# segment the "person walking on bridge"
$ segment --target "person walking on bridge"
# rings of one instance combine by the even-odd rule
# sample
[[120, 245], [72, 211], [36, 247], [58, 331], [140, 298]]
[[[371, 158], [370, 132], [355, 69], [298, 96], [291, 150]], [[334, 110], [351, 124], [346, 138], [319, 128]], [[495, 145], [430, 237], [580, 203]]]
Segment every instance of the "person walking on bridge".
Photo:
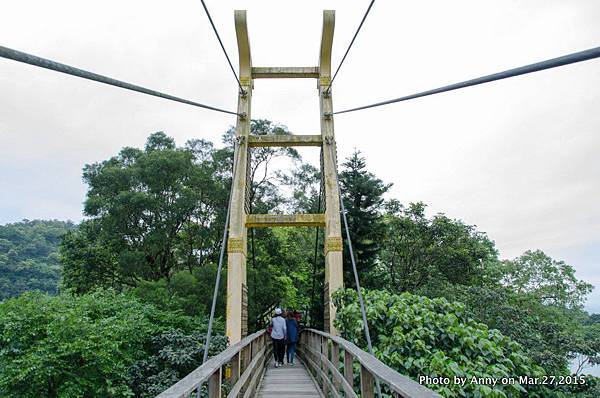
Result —
[[285, 352], [285, 339], [287, 334], [286, 321], [282, 316], [282, 310], [279, 308], [275, 308], [275, 316], [272, 318], [271, 323], [272, 330], [271, 331], [271, 337], [273, 341], [273, 347], [275, 362], [275, 367], [283, 366], [283, 360]]
[[294, 311], [288, 309], [287, 313], [286, 326], [287, 333], [286, 337], [287, 351], [287, 361], [288, 365], [293, 366], [294, 364], [294, 358], [296, 347], [298, 341], [299, 327], [298, 323], [294, 315]]

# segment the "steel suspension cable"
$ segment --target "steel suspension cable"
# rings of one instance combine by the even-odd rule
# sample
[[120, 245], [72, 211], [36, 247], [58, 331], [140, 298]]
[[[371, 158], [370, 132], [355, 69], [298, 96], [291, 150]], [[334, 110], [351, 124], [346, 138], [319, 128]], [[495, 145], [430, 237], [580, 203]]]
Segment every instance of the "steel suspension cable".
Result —
[[204, 0], [201, 0], [202, 5], [208, 18], [211, 25], [218, 41], [220, 45], [232, 72], [237, 82], [241, 92], [245, 94], [245, 90], [242, 87], [241, 83], [233, 66], [227, 52], [221, 39], [217, 29], [213, 21], [209, 11], [206, 5]]
[[515, 68], [473, 79], [406, 96], [398, 98], [358, 107], [335, 112], [332, 114], [341, 114], [390, 104], [450, 91], [481, 84], [544, 70], [575, 63], [593, 59], [600, 57], [600, 47], [594, 48], [579, 52]]
[[[339, 180], [339, 175], [337, 171], [337, 158], [333, 150], [333, 145], [331, 142], [326, 144], [330, 147], [332, 159], [334, 160], [336, 175], [336, 179], [338, 190], [338, 195], [340, 204], [340, 208], [344, 225], [346, 236], [346, 241], [348, 248], [352, 265], [353, 275], [355, 280], [356, 288], [358, 295], [362, 318], [364, 331], [367, 342], [369, 353], [374, 356], [375, 356], [372, 345], [372, 342], [367, 319], [365, 306], [358, 275], [353, 247], [348, 225], [347, 215], [341, 192], [341, 188]], [[381, 387], [378, 379], [376, 379], [376, 384], [378, 397], [381, 398]]]
[[121, 88], [153, 96], [202, 108], [224, 113], [241, 116], [235, 112], [222, 109], [170, 95], [108, 77], [47, 59], [15, 50], [6, 47], [0, 46], [0, 57], [63, 73]]
[[333, 82], [335, 79], [348, 54], [360, 31], [373, 5], [376, 0], [371, 0], [371, 1], [354, 35], [341, 61], [336, 70], [327, 90], [327, 93], [330, 93]]
[[238, 152], [238, 146], [234, 140], [234, 150], [232, 170], [232, 179], [227, 209], [221, 244], [218, 266], [214, 289], [208, 328], [204, 350], [202, 363], [204, 364], [207, 360], [211, 337], [217, 298], [224, 256], [229, 225], [233, 188], [234, 190], [234, 182], [238, 159], [237, 160]]

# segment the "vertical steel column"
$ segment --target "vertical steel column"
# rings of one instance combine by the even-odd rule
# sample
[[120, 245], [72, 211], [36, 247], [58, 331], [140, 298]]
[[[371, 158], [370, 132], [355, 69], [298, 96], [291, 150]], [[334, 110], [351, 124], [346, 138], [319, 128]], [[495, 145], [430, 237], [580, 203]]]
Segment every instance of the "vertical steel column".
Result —
[[240, 80], [243, 91], [240, 91], [238, 101], [238, 113], [243, 116], [238, 116], [235, 134], [238, 141], [238, 161], [235, 175], [233, 177], [232, 206], [229, 227], [229, 237], [227, 245], [228, 256], [227, 285], [226, 332], [231, 344], [235, 344], [247, 334], [247, 304], [244, 299], [243, 294], [246, 283], [246, 272], [247, 238], [245, 200], [247, 179], [248, 139], [250, 132], [251, 110], [251, 100], [253, 83], [251, 72], [251, 57], [246, 18], [246, 10], [235, 10], [235, 23], [238, 46], [240, 69]]
[[319, 93], [321, 134], [323, 138], [323, 161], [322, 172], [324, 176], [325, 200], [325, 215], [326, 221], [324, 238], [325, 242], [324, 252], [325, 258], [325, 331], [335, 335], [337, 331], [333, 324], [335, 317], [335, 309], [331, 297], [334, 292], [343, 286], [342, 238], [341, 233], [339, 198], [336, 169], [337, 165], [335, 143], [334, 126], [332, 112], [332, 95], [329, 87], [331, 80], [331, 54], [335, 22], [335, 10], [324, 10], [319, 66], [319, 76], [318, 89]]

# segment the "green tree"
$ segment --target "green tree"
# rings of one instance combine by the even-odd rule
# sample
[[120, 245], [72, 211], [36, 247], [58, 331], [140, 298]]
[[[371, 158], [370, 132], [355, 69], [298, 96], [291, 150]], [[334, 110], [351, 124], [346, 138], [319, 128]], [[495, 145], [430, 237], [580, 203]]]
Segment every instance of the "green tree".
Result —
[[[272, 167], [273, 160], [285, 157], [295, 162], [302, 161], [299, 154], [293, 147], [259, 147], [250, 149], [250, 161], [248, 174], [250, 183], [249, 197], [247, 198], [250, 212], [263, 214], [275, 211], [281, 212], [285, 199], [276, 185], [279, 173], [273, 172]], [[287, 127], [262, 119], [257, 120], [252, 120], [250, 134], [258, 136], [273, 135], [290, 135]]]
[[[37, 293], [29, 293], [0, 303], [0, 396], [7, 397], [130, 397], [152, 384], [152, 379], [143, 383], [131, 375], [142, 373], [153, 374], [153, 369], [144, 369], [143, 361], [156, 354], [155, 340], [166, 334], [188, 336], [196, 342], [203, 338], [197, 334], [205, 329], [206, 319], [188, 317], [177, 311], [166, 311], [123, 294], [118, 294], [113, 291], [98, 291], [90, 294], [78, 296], [64, 294], [54, 297]], [[224, 345], [222, 326], [218, 325], [213, 350], [221, 350]], [[159, 365], [161, 370], [176, 372], [182, 367], [167, 361]], [[185, 367], [198, 366], [201, 348], [195, 347], [193, 365], [190, 360]]]
[[56, 294], [58, 290], [61, 269], [58, 256], [58, 246], [62, 236], [76, 227], [73, 223], [54, 220], [24, 220], [20, 222], [0, 226], [0, 301], [17, 296], [27, 291], [36, 290]]
[[161, 132], [150, 135], [144, 149], [124, 148], [116, 157], [84, 167], [84, 180], [89, 186], [83, 213], [91, 219], [83, 221], [81, 229], [66, 237], [61, 249], [62, 261], [65, 267], [65, 286], [80, 292], [88, 291], [95, 286], [137, 285], [141, 280], [169, 279], [174, 272], [182, 268], [192, 270], [213, 261], [218, 250], [219, 233], [224, 221], [224, 211], [231, 176], [228, 167], [227, 154], [213, 148], [212, 144], [200, 140], [190, 141], [184, 148], [176, 148], [174, 140]]
[[594, 314], [584, 317], [583, 326], [580, 331], [576, 336], [577, 340], [577, 345], [572, 351], [575, 355], [576, 363], [577, 365], [576, 374], [583, 374], [587, 368], [596, 365], [600, 365], [600, 314]]
[[[141, 281], [134, 289], [128, 290], [130, 294], [145, 302], [167, 310], [180, 311], [190, 316], [201, 316], [209, 313], [212, 302], [214, 285], [216, 277], [216, 265], [211, 264], [194, 270], [192, 274], [186, 269], [173, 274], [169, 281], [162, 279], [158, 281]], [[225, 314], [225, 300], [226, 274], [221, 280], [219, 288], [220, 293], [217, 298], [217, 314]]]
[[382, 244], [381, 265], [384, 272], [380, 280], [400, 292], [408, 291], [439, 290], [439, 285], [445, 283], [467, 285], [486, 283], [498, 283], [493, 271], [499, 263], [494, 243], [483, 233], [459, 220], [453, 220], [441, 213], [429, 218], [425, 215], [425, 203], [412, 203], [406, 208], [394, 199], [386, 204], [385, 226], [386, 228]]
[[479, 321], [485, 323], [491, 328], [497, 329], [522, 345], [529, 357], [546, 370], [549, 374], [558, 375], [569, 374], [569, 361], [586, 347], [582, 335], [581, 313], [556, 306], [548, 306], [543, 304], [533, 296], [515, 293], [508, 287], [501, 287], [472, 286], [455, 289], [454, 294], [440, 293], [446, 297], [450, 296], [464, 303], [469, 314]]
[[529, 251], [514, 260], [503, 261], [491, 272], [498, 283], [479, 284], [470, 286], [453, 284], [446, 282], [420, 291], [430, 296], [440, 296], [465, 303], [468, 311], [475, 319], [497, 329], [522, 345], [533, 360], [553, 375], [564, 375], [569, 373], [569, 364], [576, 358], [583, 367], [598, 360], [600, 339], [594, 324], [594, 317], [586, 314], [581, 307], [591, 286], [577, 279], [573, 268], [561, 261], [555, 261], [540, 251]]
[[287, 210], [291, 213], [316, 213], [323, 212], [324, 204], [322, 200], [323, 193], [320, 187], [321, 177], [321, 171], [310, 164], [298, 162], [293, 169], [288, 173], [278, 173], [279, 182], [289, 189], [293, 193], [286, 204]]
[[[342, 195], [347, 213], [348, 225], [355, 255], [357, 269], [363, 280], [368, 284], [372, 278], [372, 274], [381, 248], [381, 241], [384, 235], [384, 224], [381, 212], [384, 201], [383, 196], [390, 188], [392, 184], [385, 184], [373, 174], [366, 169], [366, 161], [359, 151], [355, 151], [342, 165], [343, 168], [339, 175]], [[347, 245], [344, 245], [344, 282], [346, 286], [354, 286], [355, 284]]]
[[544, 304], [553, 305], [569, 308], [581, 308], [587, 295], [592, 291], [593, 286], [576, 278], [574, 268], [563, 261], [556, 261], [540, 250], [527, 251], [522, 255], [513, 260], [507, 260], [503, 262], [503, 284], [509, 286], [516, 292], [531, 295]]

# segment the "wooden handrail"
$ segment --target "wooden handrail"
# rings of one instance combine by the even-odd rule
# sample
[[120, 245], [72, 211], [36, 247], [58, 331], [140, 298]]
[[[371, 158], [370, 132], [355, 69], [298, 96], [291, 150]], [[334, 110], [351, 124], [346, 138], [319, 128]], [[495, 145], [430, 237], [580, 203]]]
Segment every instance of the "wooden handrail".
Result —
[[[360, 397], [365, 398], [375, 397], [374, 386], [376, 378], [382, 385], [387, 386], [394, 396], [406, 398], [441, 398], [439, 394], [431, 390], [409, 378], [400, 374], [370, 354], [362, 350], [352, 343], [342, 338], [312, 329], [303, 329], [300, 334], [300, 343], [297, 351], [307, 367], [319, 382], [324, 397], [330, 394], [335, 397], [339, 396], [340, 387], [346, 397], [358, 397], [354, 390], [354, 380], [353, 365], [356, 360], [360, 365]], [[343, 375], [340, 371], [340, 350], [344, 350], [343, 359]]]
[[[272, 350], [267, 333], [263, 330], [248, 336], [237, 343], [229, 347], [219, 354], [213, 357], [172, 386], [160, 394], [155, 398], [187, 398], [191, 394], [195, 392], [199, 398], [203, 385], [207, 384], [209, 398], [220, 398], [224, 380], [231, 386], [231, 393], [227, 396], [232, 398], [238, 396], [249, 397], [253, 395], [264, 370], [265, 364]], [[223, 372], [224, 367], [229, 371]]]

